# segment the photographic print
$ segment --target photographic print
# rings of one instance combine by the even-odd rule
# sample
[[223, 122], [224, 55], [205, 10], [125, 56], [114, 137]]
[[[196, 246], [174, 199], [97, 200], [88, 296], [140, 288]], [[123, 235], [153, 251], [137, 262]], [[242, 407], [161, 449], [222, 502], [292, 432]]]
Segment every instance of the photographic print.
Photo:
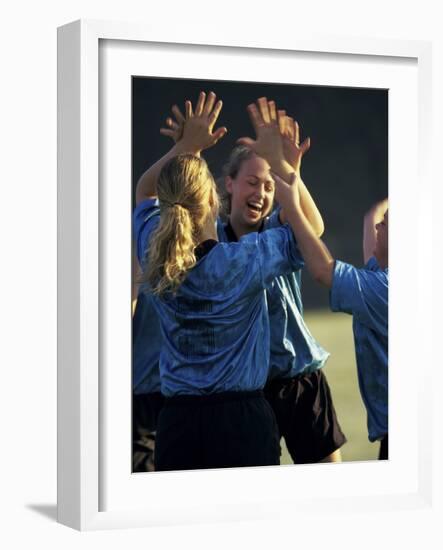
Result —
[[141, 472], [388, 459], [388, 89], [144, 77], [132, 76], [133, 283], [132, 288], [132, 402], [133, 472]]
[[[308, 36], [274, 42], [265, 39], [218, 41], [217, 45], [187, 43], [183, 28], [164, 36], [164, 30], [115, 23], [80, 21], [59, 28], [58, 85], [58, 445], [58, 520], [78, 530], [276, 518], [292, 521], [294, 510], [305, 517], [325, 511], [377, 513], [429, 505], [432, 493], [431, 406], [426, 389], [431, 378], [431, 361], [422, 362], [423, 376], [416, 377], [416, 359], [422, 356], [427, 326], [421, 322], [430, 292], [422, 268], [432, 264], [431, 246], [420, 246], [420, 237], [431, 222], [426, 213], [433, 179], [428, 177], [430, 142], [430, 47], [427, 43]], [[388, 413], [388, 152], [390, 236], [395, 246], [389, 253], [395, 282], [389, 292], [389, 418]], [[410, 262], [410, 246], [418, 253], [417, 262]], [[408, 296], [408, 315], [404, 314], [404, 296]], [[388, 425], [393, 434], [387, 446]]]

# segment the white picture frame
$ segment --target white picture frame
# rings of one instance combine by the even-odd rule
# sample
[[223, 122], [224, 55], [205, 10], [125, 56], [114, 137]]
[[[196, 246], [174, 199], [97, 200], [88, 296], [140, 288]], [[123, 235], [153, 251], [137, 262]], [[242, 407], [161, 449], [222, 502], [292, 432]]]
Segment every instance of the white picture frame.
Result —
[[[432, 199], [429, 156], [431, 55], [431, 46], [427, 42], [308, 36], [259, 38], [253, 44], [239, 37], [208, 40], [202, 35], [191, 48], [185, 31], [171, 34], [144, 25], [96, 21], [76, 21], [58, 30], [58, 356], [58, 522], [82, 530], [281, 517], [295, 508], [309, 515], [332, 505], [341, 513], [357, 509], [368, 512], [376, 510], [427, 509], [432, 508], [432, 470], [431, 433], [432, 403], [424, 389], [432, 383], [431, 361], [421, 354], [422, 378], [415, 386], [404, 375], [401, 386], [413, 405], [402, 410], [411, 423], [410, 456], [403, 456], [405, 441], [400, 442], [397, 453], [395, 431], [389, 434], [393, 457], [385, 464], [343, 464], [333, 470], [317, 465], [315, 475], [320, 485], [300, 495], [286, 494], [283, 488], [293, 481], [299, 486], [312, 475], [312, 468], [275, 468], [204, 472], [155, 473], [149, 478], [132, 475], [124, 454], [104, 467], [104, 418], [113, 407], [112, 394], [119, 381], [103, 386], [103, 362], [108, 355], [101, 348], [106, 297], [112, 282], [102, 284], [103, 270], [109, 259], [103, 245], [103, 230], [109, 230], [106, 220], [120, 201], [118, 193], [103, 200], [103, 176], [100, 172], [104, 136], [101, 117], [106, 108], [100, 95], [101, 66], [110, 63], [111, 57], [99, 50], [106, 41], [117, 45], [116, 56], [135, 57], [131, 50], [150, 49], [155, 58], [163, 51], [180, 46], [206, 58], [221, 50], [232, 60], [248, 52], [252, 55], [285, 56], [298, 52], [314, 57], [330, 56], [351, 63], [366, 63], [367, 72], [371, 73], [371, 63], [381, 59], [390, 64], [388, 72], [405, 62], [412, 62], [418, 90], [411, 91], [417, 120], [409, 121], [419, 139], [410, 146], [408, 167], [402, 166], [400, 150], [390, 152], [397, 180], [404, 182], [401, 208], [396, 214], [400, 193], [393, 188], [390, 219], [392, 243], [415, 207], [423, 217], [420, 224], [414, 219], [406, 233], [408, 244], [415, 242], [431, 223], [423, 214]], [[409, 271], [418, 293], [409, 299], [413, 320], [427, 313], [431, 299], [422, 266], [432, 267], [432, 247], [424, 245], [417, 253], [419, 260]], [[412, 372], [412, 364], [420, 355], [411, 338], [411, 348], [406, 355], [396, 348], [390, 354], [395, 380], [399, 380], [399, 365]], [[391, 280], [398, 281], [398, 287], [391, 286], [390, 298], [399, 303], [401, 262], [408, 252], [405, 244], [398, 239], [398, 249], [390, 254], [393, 264]], [[151, 497], [147, 506], [139, 507], [132, 491], [148, 484]], [[114, 420], [117, 433], [121, 433], [129, 452], [130, 423]], [[361, 478], [367, 476], [391, 481], [385, 485], [361, 486]], [[114, 247], [121, 252], [126, 250], [130, 228], [121, 228], [122, 242]], [[404, 337], [422, 333], [417, 320], [405, 328]], [[128, 337], [126, 332], [118, 354], [130, 361], [127, 351]], [[130, 182], [127, 160], [122, 151], [122, 178]], [[115, 484], [112, 498], [103, 498], [103, 484]], [[130, 308], [129, 293], [112, 317]], [[128, 280], [130, 259], [128, 263], [116, 285]], [[128, 401], [122, 407], [127, 421], [130, 390], [125, 377]], [[226, 485], [238, 488], [237, 494], [222, 493]], [[413, 196], [417, 169], [420, 194]], [[177, 492], [173, 503], [160, 497]], [[399, 425], [398, 415], [394, 413], [389, 422]], [[259, 479], [262, 490], [255, 491]]]

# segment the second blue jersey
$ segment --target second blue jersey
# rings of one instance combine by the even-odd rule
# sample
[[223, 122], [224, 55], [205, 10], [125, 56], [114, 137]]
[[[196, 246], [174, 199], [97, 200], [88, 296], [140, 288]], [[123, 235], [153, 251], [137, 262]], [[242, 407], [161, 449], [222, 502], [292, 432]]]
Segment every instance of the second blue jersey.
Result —
[[[308, 374], [324, 366], [330, 354], [324, 350], [315, 339], [309, 330], [303, 318], [303, 308], [301, 294], [301, 276], [303, 264], [301, 262], [298, 268], [289, 273], [277, 276], [266, 290], [266, 299], [267, 303], [271, 338], [270, 342], [269, 379], [282, 378], [291, 378], [300, 374]], [[262, 232], [274, 228], [281, 227], [279, 216], [280, 209], [276, 209], [263, 223]], [[223, 224], [219, 221], [217, 229], [220, 241], [228, 241], [235, 238], [232, 231], [227, 231], [227, 224]]]

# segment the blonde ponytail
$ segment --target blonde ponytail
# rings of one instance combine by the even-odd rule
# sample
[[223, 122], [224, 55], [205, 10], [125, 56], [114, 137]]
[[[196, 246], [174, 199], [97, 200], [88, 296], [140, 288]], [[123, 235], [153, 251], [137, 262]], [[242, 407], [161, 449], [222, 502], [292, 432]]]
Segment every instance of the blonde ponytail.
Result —
[[160, 222], [150, 241], [146, 274], [145, 278], [155, 294], [162, 294], [167, 291], [175, 292], [185, 278], [190, 269], [196, 264], [195, 249], [199, 242], [200, 234], [207, 217], [211, 211], [210, 202], [216, 200], [215, 184], [204, 160], [192, 155], [180, 155], [167, 162], [161, 171], [157, 184], [157, 189], [160, 206]]

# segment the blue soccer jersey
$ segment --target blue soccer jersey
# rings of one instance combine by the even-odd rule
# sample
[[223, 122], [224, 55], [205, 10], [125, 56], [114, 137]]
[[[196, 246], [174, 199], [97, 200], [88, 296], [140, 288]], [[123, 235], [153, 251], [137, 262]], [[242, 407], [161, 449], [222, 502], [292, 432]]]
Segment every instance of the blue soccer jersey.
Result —
[[[297, 375], [310, 373], [324, 366], [329, 355], [318, 343], [312, 335], [303, 319], [303, 308], [301, 294], [301, 270], [304, 262], [300, 262], [297, 268], [289, 273], [278, 275], [266, 289], [266, 296], [270, 327], [270, 350], [269, 379], [282, 378], [291, 378]], [[279, 207], [264, 222], [261, 232], [282, 226], [279, 217]], [[220, 241], [227, 241], [235, 239], [235, 235], [226, 226], [219, 222], [217, 228]]]
[[[270, 286], [277, 275], [290, 273], [302, 265], [302, 260], [289, 227], [280, 227], [260, 234], [254, 233], [244, 236], [239, 243], [218, 243], [198, 261], [179, 288], [176, 294], [152, 299], [159, 318], [163, 340], [160, 356], [161, 392], [167, 396], [182, 394], [206, 394], [225, 391], [248, 391], [263, 388], [268, 372], [269, 344], [269, 326], [264, 289]], [[134, 214], [134, 225], [138, 256], [143, 257], [159, 218], [158, 202], [150, 200], [139, 205]]]
[[[139, 292], [136, 307], [133, 318], [132, 327], [133, 347], [132, 345], [133, 390], [135, 394], [147, 394], [161, 391], [159, 365], [159, 359], [162, 343], [162, 339], [159, 319], [153, 303], [153, 298], [149, 293]], [[151, 231], [158, 225], [159, 217], [155, 209], [145, 210], [145, 203], [141, 203], [133, 212], [134, 223], [133, 227], [136, 253], [140, 265], [144, 267], [146, 231]], [[158, 200], [154, 204], [158, 205]]]
[[381, 438], [388, 433], [388, 269], [381, 270], [374, 257], [367, 264], [364, 269], [358, 269], [346, 263], [336, 261], [334, 270], [333, 283], [330, 294], [330, 305], [332, 310], [345, 312], [353, 315], [353, 327], [360, 392], [367, 411], [367, 417], [369, 440], [374, 441]]
[[157, 313], [154, 307], [152, 295], [140, 291], [137, 298], [137, 303], [133, 318], [133, 328], [132, 332], [133, 344], [132, 350], [133, 356], [133, 390], [135, 394], [145, 394], [149, 393], [160, 392], [159, 358], [162, 338]]

